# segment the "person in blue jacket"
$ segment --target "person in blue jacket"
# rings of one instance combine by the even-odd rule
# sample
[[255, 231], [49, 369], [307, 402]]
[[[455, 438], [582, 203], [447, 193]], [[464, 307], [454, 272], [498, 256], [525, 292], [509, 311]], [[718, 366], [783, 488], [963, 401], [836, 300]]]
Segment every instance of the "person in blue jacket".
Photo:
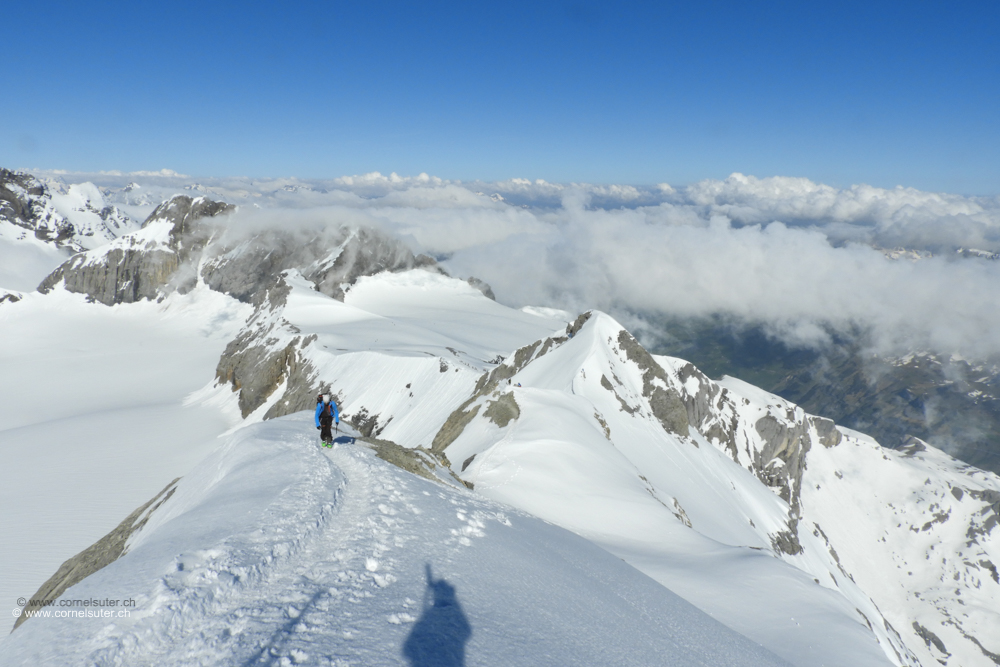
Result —
[[321, 441], [328, 447], [332, 447], [333, 437], [331, 430], [331, 426], [335, 423], [339, 426], [339, 413], [337, 405], [332, 399], [331, 394], [323, 394], [318, 397], [315, 413], [315, 422], [316, 428], [321, 430]]

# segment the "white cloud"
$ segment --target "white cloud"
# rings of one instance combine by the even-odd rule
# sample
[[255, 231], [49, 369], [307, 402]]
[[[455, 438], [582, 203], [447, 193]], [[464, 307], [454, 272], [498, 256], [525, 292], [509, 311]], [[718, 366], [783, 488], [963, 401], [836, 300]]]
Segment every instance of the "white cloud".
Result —
[[[156, 195], [179, 191], [270, 208], [251, 224], [289, 225], [351, 222], [377, 225], [406, 239], [417, 251], [448, 256], [447, 268], [462, 276], [475, 275], [491, 283], [499, 299], [514, 306], [537, 305], [579, 310], [594, 307], [615, 312], [640, 311], [687, 315], [728, 314], [763, 323], [790, 341], [815, 342], [824, 338], [822, 325], [871, 327], [880, 345], [957, 351], [970, 356], [1000, 353], [1000, 262], [955, 257], [957, 247], [1000, 251], [1000, 198], [976, 198], [904, 188], [882, 189], [860, 184], [841, 190], [801, 178], [732, 176], [681, 187], [549, 183], [543, 180], [513, 179], [494, 183], [449, 181], [424, 174], [412, 177], [374, 173], [328, 180], [223, 178], [200, 179], [194, 191], [191, 179], [159, 173], [153, 177], [58, 174], [63, 183], [89, 180], [114, 191], [134, 179]], [[872, 247], [904, 246], [937, 254], [921, 261], [891, 260]]]

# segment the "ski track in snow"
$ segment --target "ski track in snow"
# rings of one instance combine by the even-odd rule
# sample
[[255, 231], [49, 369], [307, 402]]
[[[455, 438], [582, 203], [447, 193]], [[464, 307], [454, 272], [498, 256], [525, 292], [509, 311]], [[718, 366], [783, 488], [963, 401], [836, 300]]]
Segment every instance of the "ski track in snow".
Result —
[[[269, 508], [279, 523], [258, 532], [259, 545], [271, 552], [259, 569], [248, 569], [245, 549], [212, 549], [178, 558], [178, 571], [165, 576], [154, 608], [167, 611], [145, 617], [124, 635], [108, 639], [110, 644], [91, 653], [87, 664], [116, 665], [215, 664], [290, 665], [304, 662], [337, 665], [378, 664], [385, 646], [365, 646], [364, 639], [385, 632], [371, 625], [407, 625], [417, 620], [420, 610], [417, 600], [380, 600], [376, 607], [399, 607], [392, 614], [353, 614], [351, 608], [371, 597], [386, 597], [386, 589], [398, 580], [399, 553], [422, 531], [413, 524], [423, 512], [408, 499], [416, 492], [402, 474], [385, 475], [385, 466], [377, 467], [353, 446], [340, 446], [324, 451], [331, 465], [314, 467], [303, 488], [283, 495], [281, 508]], [[477, 500], [470, 495], [465, 503], [437, 492], [437, 500], [453, 504], [456, 521], [452, 527], [439, 526], [442, 554], [437, 554], [437, 563], [447, 563], [447, 553], [471, 544], [471, 538], [483, 536], [484, 521], [498, 516], [480, 511]], [[301, 516], [302, 496], [327, 494], [334, 487], [333, 500], [324, 504], [318, 517]], [[302, 448], [315, 447], [313, 438], [299, 434], [292, 444]], [[342, 639], [359, 641], [346, 653]], [[305, 532], [298, 525], [299, 521], [315, 521]], [[292, 540], [281, 540], [283, 532], [291, 533]], [[294, 533], [305, 533], [297, 542]]]

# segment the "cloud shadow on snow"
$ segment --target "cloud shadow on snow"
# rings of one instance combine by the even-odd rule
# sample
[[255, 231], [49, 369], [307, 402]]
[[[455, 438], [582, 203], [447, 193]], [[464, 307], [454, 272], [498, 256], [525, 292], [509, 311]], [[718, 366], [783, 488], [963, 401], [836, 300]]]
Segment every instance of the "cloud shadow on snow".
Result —
[[402, 652], [411, 667], [465, 667], [465, 645], [472, 634], [472, 629], [457, 598], [455, 587], [444, 579], [434, 579], [431, 566], [426, 564], [427, 587], [424, 594], [422, 614], [414, 625], [403, 646]]

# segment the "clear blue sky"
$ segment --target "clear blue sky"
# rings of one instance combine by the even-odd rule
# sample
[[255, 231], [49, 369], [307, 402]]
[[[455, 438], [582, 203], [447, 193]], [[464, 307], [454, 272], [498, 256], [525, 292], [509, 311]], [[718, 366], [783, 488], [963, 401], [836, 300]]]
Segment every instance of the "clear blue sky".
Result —
[[1, 110], [0, 166], [98, 170], [174, 170], [195, 175], [331, 177], [377, 170], [410, 175], [425, 172], [446, 178], [494, 180], [518, 176], [556, 181], [682, 184], [732, 173], [803, 176], [835, 185], [862, 182], [973, 194], [1000, 194], [1000, 1], [782, 2], [325, 2], [321, 3], [43, 2], [8, 3], [4, 10], [4, 99]]

